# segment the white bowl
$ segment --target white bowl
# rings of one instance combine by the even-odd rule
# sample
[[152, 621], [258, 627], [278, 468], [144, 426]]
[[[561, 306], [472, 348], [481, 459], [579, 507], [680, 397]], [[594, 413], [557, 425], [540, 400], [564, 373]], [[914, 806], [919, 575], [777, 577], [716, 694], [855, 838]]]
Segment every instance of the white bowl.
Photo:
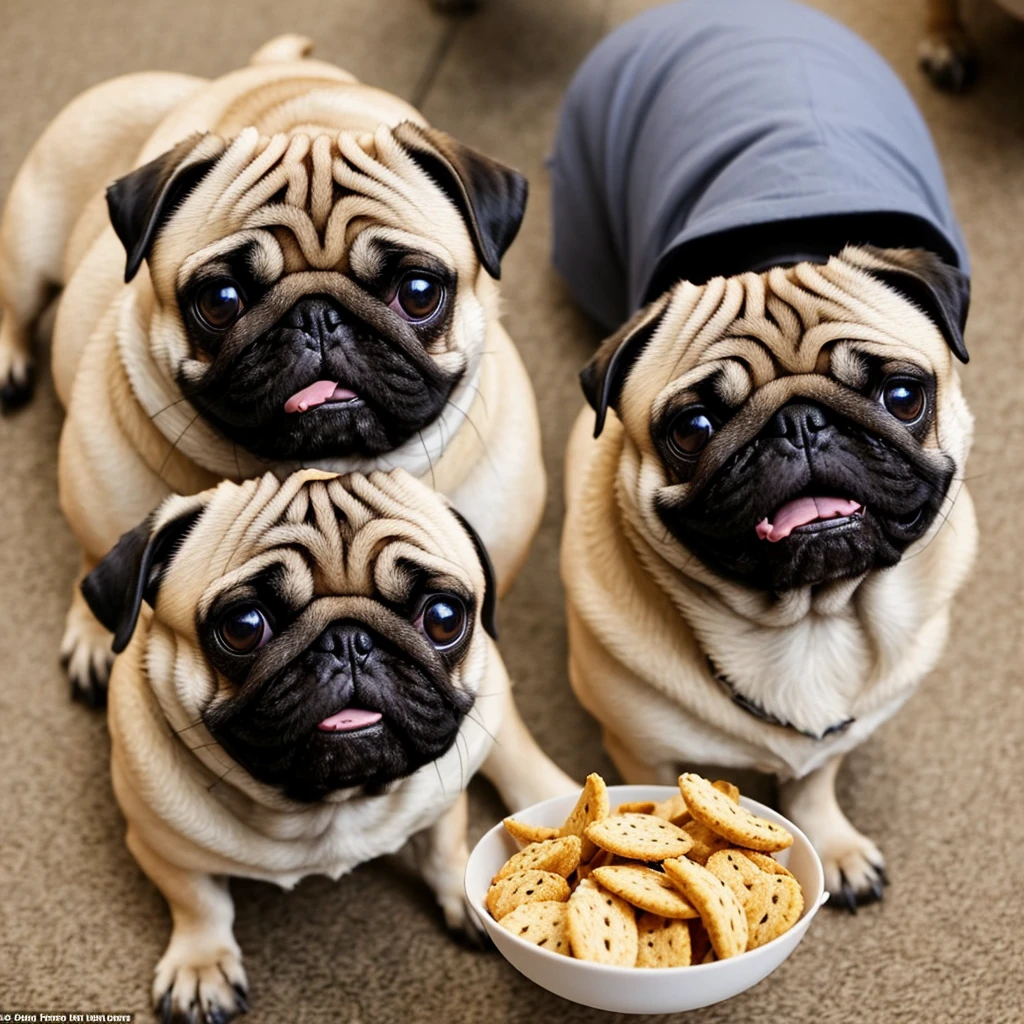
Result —
[[[687, 1011], [723, 1001], [749, 989], [777, 968], [800, 943], [821, 904], [827, 900], [821, 861], [808, 839], [793, 823], [759, 802], [742, 797], [741, 804], [760, 816], [786, 827], [794, 836], [792, 847], [776, 856], [797, 878], [803, 889], [805, 907], [802, 916], [789, 931], [761, 947], [732, 958], [710, 964], [675, 968], [642, 968], [609, 966], [569, 958], [529, 943], [501, 927], [488, 913], [484, 900], [493, 875], [519, 847], [501, 823], [488, 830], [469, 856], [465, 877], [466, 896], [475, 915], [500, 952], [517, 970], [544, 988], [564, 998], [597, 1009], [623, 1013], [660, 1014]], [[577, 801], [575, 795], [551, 799], [515, 813], [514, 818], [530, 824], [556, 827], [562, 824]], [[670, 786], [613, 786], [608, 789], [611, 807], [623, 802], [664, 800], [678, 791]]]

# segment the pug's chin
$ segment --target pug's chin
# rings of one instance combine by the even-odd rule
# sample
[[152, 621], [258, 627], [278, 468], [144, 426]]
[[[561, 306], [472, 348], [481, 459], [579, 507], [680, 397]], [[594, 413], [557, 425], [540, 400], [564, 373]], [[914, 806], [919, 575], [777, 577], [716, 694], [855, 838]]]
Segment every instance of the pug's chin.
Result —
[[414, 742], [402, 739], [384, 720], [354, 731], [330, 732], [315, 730], [305, 739], [289, 743], [288, 748], [265, 760], [254, 755], [221, 730], [220, 742], [253, 778], [279, 789], [285, 797], [300, 803], [318, 802], [337, 792], [346, 790], [379, 791], [443, 756], [454, 745], [462, 719], [451, 714], [446, 728], [434, 732], [429, 738], [420, 735]]
[[[757, 590], [778, 593], [854, 578], [898, 564], [906, 547], [926, 531], [931, 517], [924, 514], [909, 526], [894, 520], [881, 521], [869, 508], [854, 515], [814, 522], [797, 528], [782, 540], [772, 543], [758, 537], [753, 526], [739, 534], [712, 537], [695, 526], [679, 520], [669, 523], [674, 535], [698, 558], [718, 575]], [[715, 512], [709, 510], [705, 515], [713, 521]]]
[[385, 413], [376, 410], [360, 398], [343, 402], [325, 403], [300, 413], [272, 412], [263, 416], [258, 410], [247, 416], [224, 417], [216, 408], [206, 408], [203, 415], [227, 439], [257, 457], [269, 461], [299, 460], [307, 463], [319, 459], [358, 457], [372, 458], [394, 450], [414, 436], [415, 428], [391, 421]]

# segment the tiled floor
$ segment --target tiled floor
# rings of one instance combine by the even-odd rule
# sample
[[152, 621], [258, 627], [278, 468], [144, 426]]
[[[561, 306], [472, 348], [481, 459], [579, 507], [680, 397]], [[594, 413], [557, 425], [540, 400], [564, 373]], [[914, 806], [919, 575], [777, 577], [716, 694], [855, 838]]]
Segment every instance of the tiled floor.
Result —
[[[932, 125], [976, 265], [967, 388], [979, 425], [969, 476], [984, 530], [980, 564], [954, 615], [953, 642], [942, 663], [910, 705], [849, 760], [842, 777], [842, 797], [854, 821], [878, 839], [890, 858], [893, 885], [884, 905], [849, 917], [823, 913], [795, 957], [767, 981], [737, 1001], [686, 1018], [702, 1022], [998, 1023], [1024, 1019], [1021, 942], [1024, 899], [1021, 878], [1024, 712], [1020, 508], [1024, 501], [1024, 356], [1020, 269], [1024, 245], [1024, 30], [986, 0], [968, 6], [983, 51], [984, 75], [974, 93], [956, 100], [930, 92], [913, 67], [923, 0], [817, 0], [878, 47], [909, 83]], [[548, 190], [543, 166], [561, 92], [578, 61], [606, 30], [651, 4], [642, 0], [485, 0], [481, 13], [454, 23], [431, 12], [425, 0], [154, 1], [5, 0], [0, 33], [0, 193], [46, 120], [81, 88], [124, 71], [156, 67], [213, 75], [240, 65], [265, 38], [288, 29], [316, 37], [319, 55], [418, 102], [433, 123], [525, 170], [533, 185], [527, 221], [506, 262], [503, 283], [507, 323], [533, 375], [543, 418], [551, 495], [542, 534], [503, 612], [503, 646], [528, 721], [551, 754], [571, 772], [610, 771], [593, 724], [572, 700], [565, 674], [564, 624], [557, 570], [562, 446], [581, 399], [574, 377], [597, 337], [570, 304], [548, 265]], [[75, 564], [74, 544], [56, 506], [55, 457], [60, 415], [47, 374], [33, 405], [0, 427], [0, 1010], [135, 1010], [146, 1021], [148, 976], [168, 936], [165, 906], [123, 849], [121, 821], [110, 790], [104, 721], [69, 702], [55, 653]], [[498, 956], [468, 952], [449, 940], [425, 890], [375, 864], [336, 884], [310, 879], [289, 895], [255, 883], [237, 885], [238, 929], [253, 986], [253, 1022], [588, 1021], [612, 1019], [556, 1000], [516, 975]], [[474, 834], [494, 820], [500, 807], [485, 783], [473, 785]]]

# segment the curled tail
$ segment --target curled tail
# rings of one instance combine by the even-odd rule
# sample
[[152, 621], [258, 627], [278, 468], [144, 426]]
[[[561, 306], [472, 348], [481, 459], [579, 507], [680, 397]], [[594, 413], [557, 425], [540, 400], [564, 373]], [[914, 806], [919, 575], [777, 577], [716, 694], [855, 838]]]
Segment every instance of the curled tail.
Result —
[[313, 50], [313, 42], [307, 37], [296, 34], [285, 34], [271, 39], [257, 50], [250, 59], [250, 65], [259, 65], [297, 61], [310, 56]]

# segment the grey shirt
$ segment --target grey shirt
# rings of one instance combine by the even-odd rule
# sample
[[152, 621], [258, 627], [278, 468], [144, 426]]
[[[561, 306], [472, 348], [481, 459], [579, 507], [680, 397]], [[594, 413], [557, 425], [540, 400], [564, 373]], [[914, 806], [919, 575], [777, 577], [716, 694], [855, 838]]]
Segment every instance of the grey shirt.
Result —
[[802, 257], [823, 258], [847, 243], [927, 247], [967, 273], [969, 263], [931, 137], [907, 90], [884, 60], [855, 34], [827, 16], [789, 0], [684, 0], [644, 13], [606, 37], [581, 65], [564, 100], [552, 160], [555, 265], [584, 309], [608, 329], [617, 327], [636, 309], [680, 277], [697, 281]]

